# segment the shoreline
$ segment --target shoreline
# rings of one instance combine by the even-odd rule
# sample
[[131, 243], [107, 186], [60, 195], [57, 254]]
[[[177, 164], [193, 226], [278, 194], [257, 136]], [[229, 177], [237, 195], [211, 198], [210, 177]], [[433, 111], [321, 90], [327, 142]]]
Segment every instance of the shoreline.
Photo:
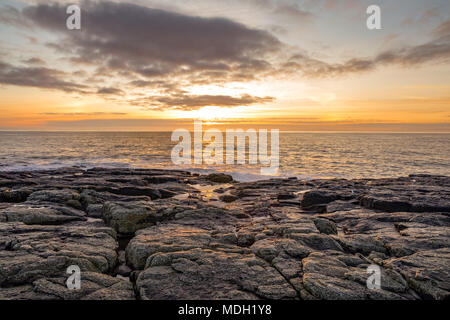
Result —
[[[102, 300], [135, 299], [169, 300], [225, 299], [354, 300], [378, 299], [385, 300], [448, 299], [450, 295], [450, 177], [427, 175], [377, 179], [322, 179], [272, 178], [249, 182], [236, 182], [229, 175], [218, 173], [204, 175], [178, 170], [154, 169], [101, 168], [85, 169], [71, 167], [51, 170], [11, 172], [0, 172], [0, 299], [98, 299]], [[81, 290], [71, 291], [66, 288], [66, 268], [71, 265], [79, 265], [82, 276]], [[381, 288], [375, 290], [367, 288], [367, 267], [377, 264], [381, 271]]]
[[[389, 179], [397, 179], [415, 175], [434, 176], [449, 177], [449, 176], [424, 172], [408, 174], [371, 176], [366, 176], [352, 177], [343, 175], [341, 176], [323, 175], [319, 174], [315, 175], [310, 175], [290, 173], [286, 171], [282, 172], [277, 175], [263, 175], [255, 173], [252, 171], [232, 171], [222, 170], [219, 168], [190, 168], [175, 169], [174, 167], [166, 166], [155, 166], [141, 167], [129, 165], [124, 163], [123, 166], [101, 166], [91, 165], [87, 166], [79, 165], [65, 165], [53, 167], [37, 166], [29, 168], [2, 170], [2, 163], [0, 166], [0, 173], [6, 173], [16, 174], [32, 172], [40, 173], [51, 172], [57, 172], [63, 170], [75, 170], [88, 171], [93, 169], [110, 170], [131, 170], [142, 171], [148, 170], [175, 171], [201, 175], [216, 174], [224, 174], [232, 176], [236, 182], [256, 182], [271, 179], [282, 179], [295, 178], [299, 180], [304, 180], [308, 181], [315, 180], [331, 180], [335, 179], [352, 180], [366, 180]], [[3, 165], [5, 167], [8, 165]]]

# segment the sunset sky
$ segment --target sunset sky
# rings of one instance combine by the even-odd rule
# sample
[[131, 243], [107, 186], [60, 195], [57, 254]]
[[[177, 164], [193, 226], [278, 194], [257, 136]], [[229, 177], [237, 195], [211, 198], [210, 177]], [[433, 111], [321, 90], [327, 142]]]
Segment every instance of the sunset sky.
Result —
[[[191, 126], [193, 119], [199, 119], [221, 128], [229, 127], [276, 128], [295, 131], [425, 131], [450, 132], [450, 2], [446, 0], [369, 0], [171, 0], [81, 1], [81, 30], [67, 30], [66, 25], [67, 2], [1, 0], [0, 5], [0, 130], [130, 130], [159, 131]], [[381, 7], [382, 30], [368, 30], [366, 26], [366, 8], [374, 3]]]

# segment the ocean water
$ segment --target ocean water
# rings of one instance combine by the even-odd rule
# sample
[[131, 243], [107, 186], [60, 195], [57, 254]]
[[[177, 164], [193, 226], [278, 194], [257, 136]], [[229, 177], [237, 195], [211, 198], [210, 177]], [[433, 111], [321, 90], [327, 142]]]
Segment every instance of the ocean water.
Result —
[[[450, 134], [393, 133], [281, 133], [280, 134], [280, 165], [277, 176], [295, 176], [305, 179], [336, 177], [341, 178], [365, 178], [398, 177], [416, 173], [427, 174], [450, 175]], [[236, 180], [249, 181], [265, 178], [260, 173], [260, 165], [173, 165], [171, 158], [171, 151], [176, 142], [171, 141], [169, 132], [0, 132], [0, 171], [18, 171], [47, 169], [74, 166], [85, 168], [98, 167], [121, 167], [183, 169], [201, 173], [224, 172], [231, 173]]]

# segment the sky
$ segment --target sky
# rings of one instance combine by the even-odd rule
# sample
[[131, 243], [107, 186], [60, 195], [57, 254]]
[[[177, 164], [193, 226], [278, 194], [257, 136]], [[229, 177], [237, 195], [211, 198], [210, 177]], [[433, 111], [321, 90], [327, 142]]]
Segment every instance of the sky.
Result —
[[[0, 0], [0, 130], [39, 130], [169, 131], [179, 128], [190, 128], [195, 120], [202, 120], [206, 125], [220, 128], [274, 128], [286, 131], [351, 131], [450, 132], [450, 2], [446, 0], [369, 0], [170, 0], [81, 1], [81, 30], [69, 30], [66, 26], [68, 4], [76, 1], [22, 1]], [[381, 10], [381, 30], [368, 30], [366, 8], [377, 4]]]

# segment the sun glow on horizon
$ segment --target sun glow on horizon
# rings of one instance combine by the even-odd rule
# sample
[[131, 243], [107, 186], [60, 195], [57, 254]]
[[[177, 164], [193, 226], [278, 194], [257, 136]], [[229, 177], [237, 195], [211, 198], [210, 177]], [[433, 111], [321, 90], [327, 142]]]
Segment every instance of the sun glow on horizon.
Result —
[[243, 113], [241, 108], [231, 108], [215, 106], [206, 106], [196, 110], [190, 110], [186, 111], [182, 110], [173, 110], [170, 115], [175, 118], [198, 119], [198, 120], [209, 121], [230, 119], [234, 119], [243, 117]]

